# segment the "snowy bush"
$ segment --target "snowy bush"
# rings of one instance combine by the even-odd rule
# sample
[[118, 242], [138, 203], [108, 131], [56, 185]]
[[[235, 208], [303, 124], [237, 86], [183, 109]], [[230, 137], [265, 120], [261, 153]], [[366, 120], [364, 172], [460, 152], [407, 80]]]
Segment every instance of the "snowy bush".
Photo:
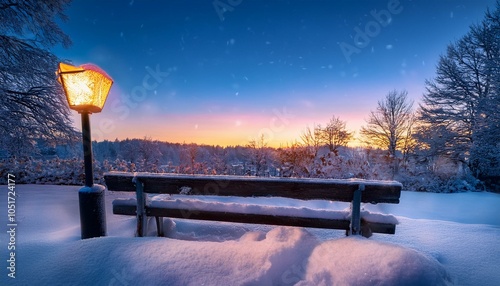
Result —
[[[9, 173], [16, 176], [16, 183], [25, 184], [43, 184], [66, 185], [82, 185], [85, 179], [84, 166], [83, 160], [74, 158], [72, 159], [61, 159], [57, 157], [49, 160], [35, 159], [31, 158], [19, 160], [15, 158], [4, 160], [0, 163], [0, 183], [6, 183], [6, 174]], [[110, 171], [135, 171], [135, 167], [133, 163], [128, 163], [122, 160], [117, 160], [111, 163], [106, 160], [102, 162], [94, 161], [94, 181], [99, 184], [103, 184], [103, 173]]]

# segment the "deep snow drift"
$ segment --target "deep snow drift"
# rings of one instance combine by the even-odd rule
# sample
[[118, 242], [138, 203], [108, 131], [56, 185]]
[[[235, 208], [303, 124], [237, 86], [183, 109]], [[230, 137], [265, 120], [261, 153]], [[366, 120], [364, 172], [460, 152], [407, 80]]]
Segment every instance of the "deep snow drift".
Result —
[[[16, 218], [18, 223], [16, 237], [16, 279], [7, 277], [8, 236], [4, 230], [0, 235], [0, 253], [3, 263], [0, 285], [260, 285], [498, 285], [500, 278], [497, 268], [500, 263], [500, 208], [500, 195], [488, 193], [436, 194], [403, 192], [400, 205], [365, 205], [366, 209], [396, 215], [400, 222], [394, 235], [375, 234], [369, 239], [361, 237], [345, 237], [343, 231], [177, 220], [165, 220], [166, 238], [148, 237], [134, 238], [135, 221], [133, 217], [111, 215], [111, 200], [129, 195], [111, 192], [107, 196], [108, 237], [84, 240], [80, 239], [77, 187], [59, 186], [17, 185]], [[5, 190], [0, 200], [0, 210], [5, 231], [7, 230], [7, 186], [2, 186]], [[347, 205], [340, 203], [311, 202], [307, 202], [308, 207], [316, 205], [322, 209], [343, 210]], [[277, 205], [294, 205], [296, 201], [276, 200]]]

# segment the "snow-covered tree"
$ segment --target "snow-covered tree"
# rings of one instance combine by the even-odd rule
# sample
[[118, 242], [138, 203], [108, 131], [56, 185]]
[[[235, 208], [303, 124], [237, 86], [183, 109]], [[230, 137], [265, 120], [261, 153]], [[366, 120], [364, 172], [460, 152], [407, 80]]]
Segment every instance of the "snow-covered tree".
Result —
[[277, 156], [280, 162], [281, 176], [284, 177], [310, 177], [310, 170], [315, 157], [317, 153], [311, 153], [310, 146], [305, 145], [298, 142], [294, 142], [284, 147], [278, 148], [277, 152]]
[[125, 160], [125, 161], [134, 163], [138, 161], [139, 157], [140, 157], [138, 152], [140, 143], [141, 142], [137, 139], [126, 139], [119, 142], [119, 151], [120, 149], [119, 157], [120, 157]]
[[442, 55], [438, 63], [435, 78], [426, 82], [426, 90], [420, 110], [420, 120], [424, 126], [423, 131], [440, 136], [440, 140], [427, 136], [420, 135], [420, 142], [427, 145], [441, 143], [433, 148], [453, 159], [468, 164], [475, 176], [488, 175], [498, 172], [500, 162], [499, 158], [500, 148], [500, 119], [498, 115], [500, 106], [500, 2], [496, 2], [496, 9], [492, 12], [488, 10], [482, 22], [472, 26], [467, 34], [454, 43], [450, 44], [447, 49], [446, 54]]
[[250, 162], [250, 175], [265, 176], [269, 175], [268, 172], [272, 154], [270, 149], [267, 145], [266, 139], [265, 139], [264, 135], [261, 135], [258, 140], [251, 140], [246, 147], [248, 154], [247, 156]]
[[151, 137], [146, 136], [144, 139], [139, 141], [139, 145], [137, 151], [142, 158], [143, 162], [143, 166], [146, 171], [148, 171], [153, 168], [157, 168], [158, 162], [162, 155], [157, 141], [153, 141]]
[[367, 121], [367, 125], [362, 127], [360, 132], [363, 137], [363, 141], [369, 146], [379, 147], [387, 150], [394, 163], [394, 174], [397, 174], [399, 168], [396, 151], [400, 151], [405, 154], [409, 146], [414, 121], [413, 106], [413, 101], [408, 99], [408, 93], [404, 91], [399, 92], [395, 90], [388, 93], [384, 100], [379, 101], [376, 111], [372, 111]]
[[66, 47], [70, 45], [70, 39], [58, 26], [56, 19], [67, 20], [64, 11], [70, 0], [50, 0], [46, 1], [30, 0], [23, 1], [11, 0], [5, 0], [0, 2], [0, 127], [0, 142], [2, 147], [14, 155], [29, 155], [35, 149], [35, 141], [39, 139], [51, 140], [64, 139], [76, 139], [76, 133], [72, 126], [68, 107], [62, 89], [56, 80], [55, 73], [58, 61], [57, 57], [50, 53], [49, 48], [57, 44], [61, 44]]
[[197, 160], [197, 155], [198, 157], [200, 147], [198, 145], [194, 144], [185, 144], [180, 151], [180, 173], [187, 173], [194, 174], [198, 173], [203, 170], [199, 169], [201, 167]]
[[228, 148], [224, 148], [220, 146], [215, 146], [211, 155], [211, 158], [209, 159], [211, 164], [210, 164], [212, 169], [215, 174], [228, 175], [230, 174], [230, 163], [229, 165], [227, 160], [228, 152]]

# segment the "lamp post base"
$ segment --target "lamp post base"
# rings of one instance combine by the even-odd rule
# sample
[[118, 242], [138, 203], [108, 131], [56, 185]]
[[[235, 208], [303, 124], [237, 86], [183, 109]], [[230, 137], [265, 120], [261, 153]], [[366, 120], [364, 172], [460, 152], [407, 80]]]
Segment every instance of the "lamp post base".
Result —
[[101, 185], [95, 184], [91, 187], [84, 187], [79, 190], [79, 206], [80, 212], [81, 234], [81, 238], [84, 239], [96, 237], [106, 236], [106, 226], [105, 203], [105, 187]]

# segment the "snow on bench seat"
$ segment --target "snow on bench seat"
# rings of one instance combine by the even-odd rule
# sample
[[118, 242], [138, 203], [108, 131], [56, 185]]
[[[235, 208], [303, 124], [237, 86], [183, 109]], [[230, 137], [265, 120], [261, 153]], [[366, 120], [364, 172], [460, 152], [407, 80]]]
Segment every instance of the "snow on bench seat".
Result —
[[[228, 197], [224, 199], [234, 202], [226, 202], [216, 201], [221, 197], [210, 196], [195, 198], [187, 198], [183, 196], [161, 195], [154, 195], [149, 198], [146, 204], [146, 215], [151, 216], [169, 217], [183, 219], [216, 220], [230, 222], [248, 223], [252, 221], [257, 224], [288, 225], [303, 227], [322, 228], [330, 229], [332, 228], [349, 230], [351, 215], [350, 207], [343, 210], [321, 209], [315, 209], [307, 207], [276, 205], [270, 205], [269, 200], [258, 198], [250, 198]], [[370, 212], [362, 209], [361, 214], [362, 225], [368, 225], [372, 232], [394, 234], [398, 221], [394, 215]], [[132, 199], [116, 199], [113, 203], [113, 213], [135, 215], [137, 200]], [[299, 200], [288, 199], [286, 203]]]
[[173, 194], [179, 194], [181, 190], [187, 190], [185, 194], [194, 195], [206, 195], [252, 197], [264, 197], [269, 196], [311, 200], [315, 199], [351, 202], [354, 193], [360, 185], [365, 186], [361, 202], [368, 203], [389, 203], [398, 204], [402, 185], [396, 181], [389, 181], [354, 179], [291, 178], [238, 176], [222, 175], [192, 175], [163, 173], [121, 172], [109, 172], [104, 175], [108, 190], [115, 191], [135, 192], [136, 188], [132, 181], [136, 180], [145, 185], [144, 193]]

